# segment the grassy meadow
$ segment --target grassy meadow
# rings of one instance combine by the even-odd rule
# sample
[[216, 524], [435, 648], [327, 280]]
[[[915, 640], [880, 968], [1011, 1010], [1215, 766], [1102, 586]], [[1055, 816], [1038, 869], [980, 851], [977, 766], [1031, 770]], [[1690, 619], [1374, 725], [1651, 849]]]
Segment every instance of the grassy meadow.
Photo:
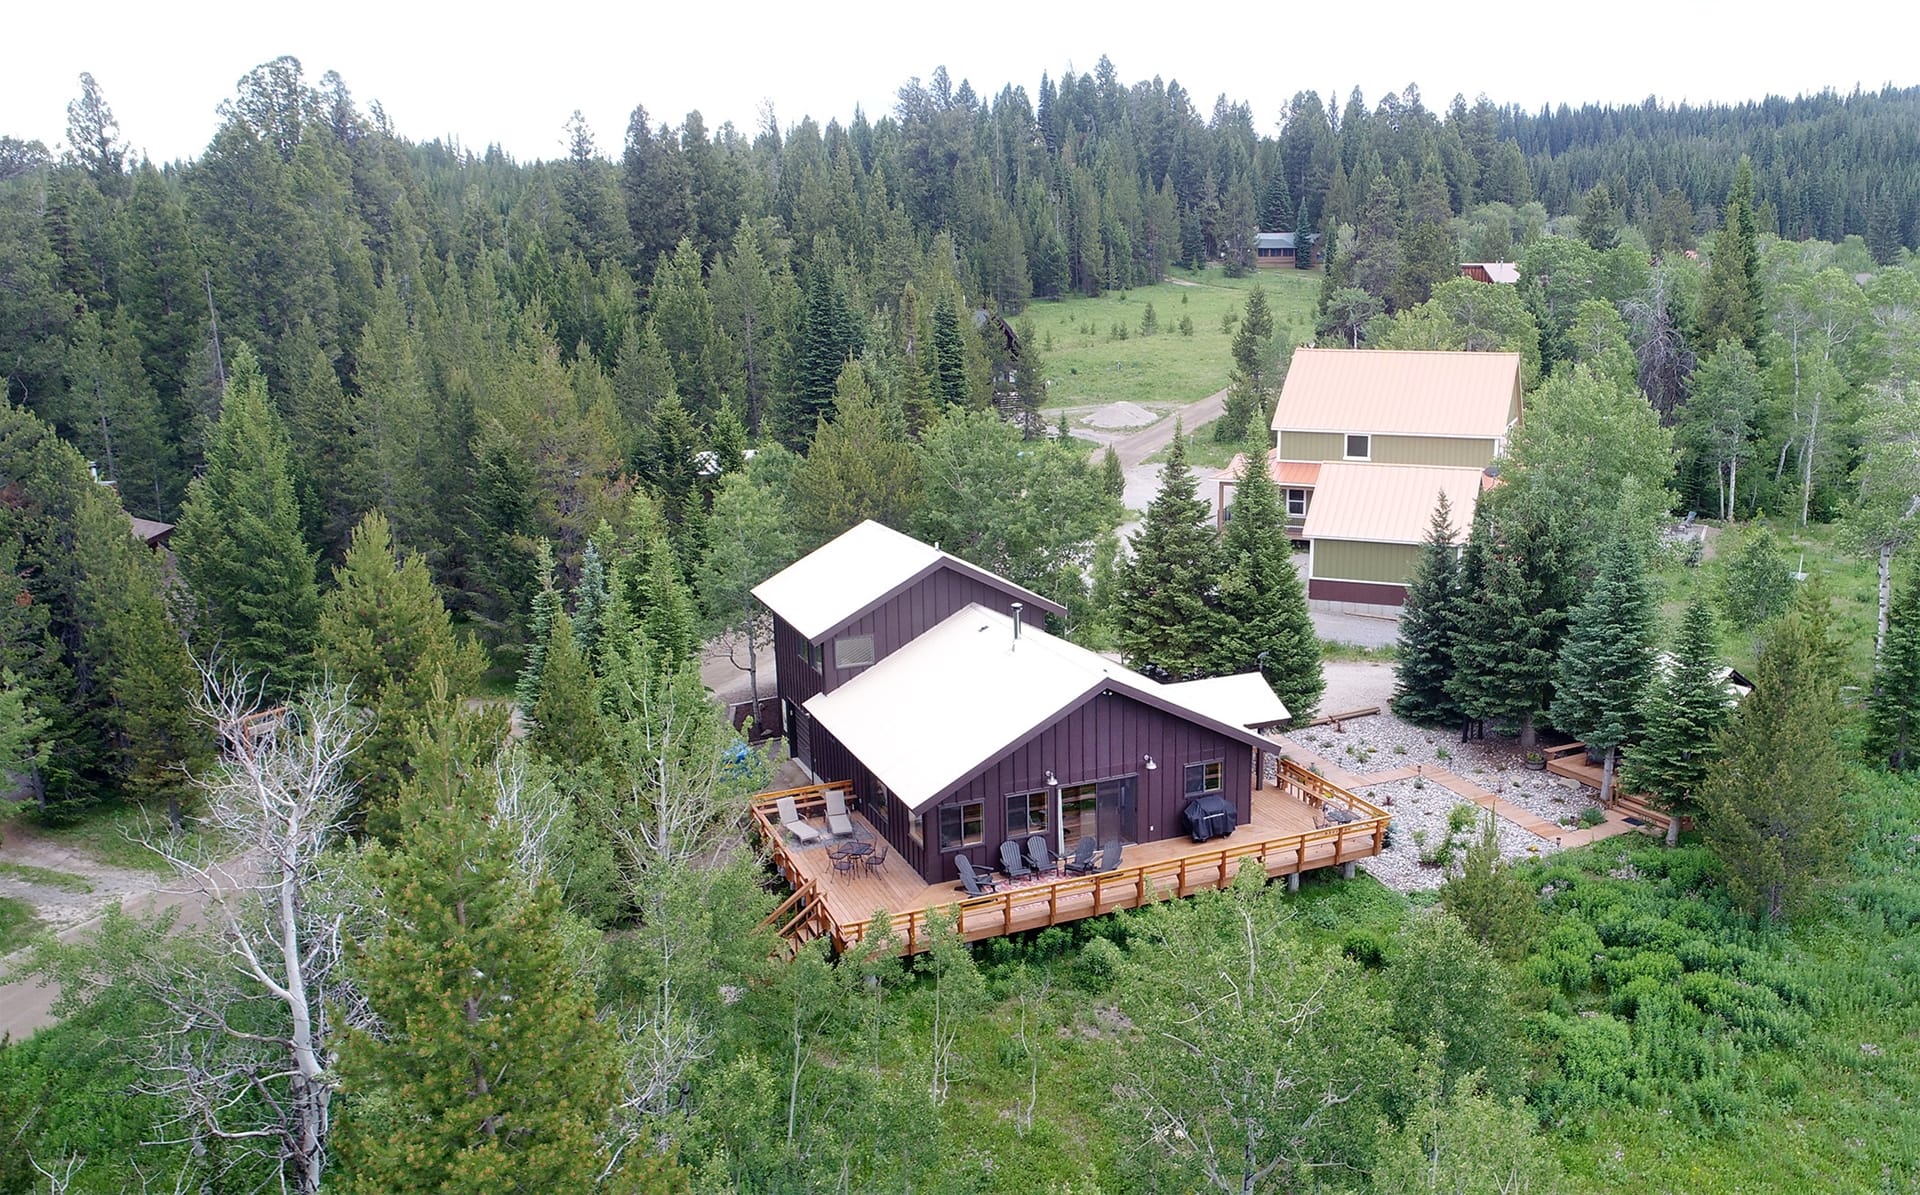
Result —
[[[1243, 312], [1247, 293], [1257, 284], [1266, 290], [1278, 330], [1297, 344], [1311, 342], [1321, 274], [1317, 271], [1271, 270], [1233, 280], [1216, 267], [1197, 273], [1178, 268], [1161, 284], [1087, 297], [1037, 301], [1025, 311], [1043, 354], [1049, 384], [1047, 409], [1119, 402], [1186, 404], [1225, 388], [1231, 371], [1231, 329], [1224, 321]], [[1149, 303], [1153, 307], [1159, 331], [1143, 336], [1141, 326]], [[1192, 336], [1181, 334], [1181, 318], [1192, 320]], [[1115, 326], [1126, 329], [1126, 340], [1116, 338]]]

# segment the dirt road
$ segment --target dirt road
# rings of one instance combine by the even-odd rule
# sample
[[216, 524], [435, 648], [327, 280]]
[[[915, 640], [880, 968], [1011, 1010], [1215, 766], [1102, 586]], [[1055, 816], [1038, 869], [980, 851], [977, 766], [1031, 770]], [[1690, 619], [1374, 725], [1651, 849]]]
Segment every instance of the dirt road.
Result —
[[[1091, 459], [1098, 467], [1108, 445], [1113, 447], [1120, 460], [1125, 478], [1123, 503], [1131, 513], [1142, 513], [1159, 490], [1159, 466], [1147, 463], [1147, 459], [1170, 445], [1177, 420], [1187, 433], [1217, 418], [1223, 411], [1227, 390], [1222, 390], [1188, 405], [1169, 404], [1155, 409], [1159, 417], [1152, 423], [1137, 429], [1110, 430], [1081, 424], [1081, 420], [1101, 409], [1097, 407], [1070, 408], [1066, 413], [1073, 424], [1073, 436], [1098, 446]], [[1138, 524], [1132, 520], [1119, 528], [1123, 540], [1130, 537]], [[1201, 485], [1200, 494], [1212, 502], [1215, 487]]]

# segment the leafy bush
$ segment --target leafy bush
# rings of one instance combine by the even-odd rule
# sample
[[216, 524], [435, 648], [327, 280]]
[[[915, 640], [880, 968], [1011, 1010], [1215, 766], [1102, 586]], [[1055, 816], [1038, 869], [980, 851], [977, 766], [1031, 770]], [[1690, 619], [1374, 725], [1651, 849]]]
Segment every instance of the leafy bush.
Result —
[[1073, 981], [1080, 987], [1090, 991], [1103, 992], [1109, 989], [1117, 977], [1124, 962], [1124, 954], [1114, 942], [1104, 937], [1095, 937], [1084, 943], [1072, 970]]

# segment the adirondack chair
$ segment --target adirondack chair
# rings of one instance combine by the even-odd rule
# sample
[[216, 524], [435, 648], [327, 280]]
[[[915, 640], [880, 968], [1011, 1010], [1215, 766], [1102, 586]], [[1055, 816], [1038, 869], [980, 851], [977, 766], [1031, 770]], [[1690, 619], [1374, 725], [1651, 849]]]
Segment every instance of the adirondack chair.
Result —
[[1100, 864], [1098, 870], [1102, 873], [1117, 871], [1121, 865], [1123, 845], [1120, 840], [1116, 839], [1108, 842], [1101, 851]]
[[963, 854], [955, 856], [960, 877], [968, 895], [978, 896], [997, 891], [997, 884], [989, 874], [977, 871], [968, 856]]
[[1019, 879], [1028, 877], [1033, 873], [1023, 860], [1020, 846], [1014, 839], [1004, 840], [1000, 849], [1001, 870], [1011, 879]]
[[1030, 865], [1036, 872], [1045, 873], [1055, 870], [1056, 862], [1051, 855], [1045, 835], [1036, 834], [1029, 837], [1027, 841], [1027, 855]]
[[1090, 836], [1080, 838], [1071, 857], [1065, 861], [1065, 869], [1069, 874], [1080, 875], [1089, 874], [1094, 871], [1095, 840]]

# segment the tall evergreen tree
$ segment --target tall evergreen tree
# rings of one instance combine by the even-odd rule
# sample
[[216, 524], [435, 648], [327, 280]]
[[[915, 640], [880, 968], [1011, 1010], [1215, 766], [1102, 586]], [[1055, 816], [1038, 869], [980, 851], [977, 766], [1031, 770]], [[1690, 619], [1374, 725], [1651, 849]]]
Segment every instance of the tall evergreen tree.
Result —
[[1229, 390], [1222, 414], [1214, 425], [1214, 438], [1221, 442], [1238, 442], [1246, 439], [1255, 422], [1264, 419], [1273, 399], [1274, 386], [1272, 360], [1274, 325], [1271, 311], [1263, 288], [1256, 286], [1250, 293], [1232, 343], [1233, 371]]
[[1625, 537], [1615, 537], [1602, 553], [1598, 573], [1587, 594], [1570, 614], [1555, 670], [1555, 693], [1550, 712], [1556, 727], [1581, 736], [1589, 747], [1604, 752], [1600, 801], [1610, 804], [1619, 748], [1636, 735], [1654, 660], [1654, 597], [1648, 571], [1637, 546]]
[[1124, 498], [1125, 476], [1123, 466], [1114, 448], [1109, 444], [1102, 455], [1102, 487], [1108, 495], [1117, 500]]
[[1718, 757], [1709, 768], [1702, 793], [1707, 844], [1722, 861], [1733, 897], [1753, 914], [1777, 922], [1797, 911], [1843, 859], [1847, 841], [1843, 801], [1847, 766], [1835, 735], [1844, 718], [1837, 691], [1834, 650], [1825, 633], [1822, 616], [1803, 601], [1768, 628], [1752, 677], [1754, 688], [1714, 743]]
[[1714, 753], [1714, 740], [1725, 724], [1731, 707], [1713, 616], [1704, 601], [1690, 603], [1669, 656], [1650, 687], [1642, 720], [1645, 731], [1622, 762], [1622, 781], [1630, 790], [1650, 796], [1669, 812], [1668, 845], [1677, 844], [1681, 818], [1699, 813], [1699, 795]]
[[1212, 648], [1208, 670], [1219, 675], [1259, 669], [1298, 725], [1305, 725], [1314, 715], [1325, 686], [1319, 640], [1293, 558], [1293, 552], [1277, 487], [1268, 471], [1268, 451], [1264, 447], [1249, 454], [1220, 547], [1221, 572], [1217, 596], [1218, 634]]
[[1203, 675], [1219, 627], [1211, 601], [1218, 569], [1219, 544], [1210, 525], [1208, 504], [1196, 496], [1196, 482], [1186, 462], [1185, 438], [1177, 421], [1173, 440], [1161, 473], [1161, 484], [1133, 540], [1134, 558], [1124, 566], [1117, 599], [1116, 623], [1120, 648], [1130, 666], [1157, 680], [1185, 680]]
[[1433, 725], [1457, 721], [1461, 713], [1447, 686], [1454, 669], [1454, 640], [1465, 614], [1460, 583], [1459, 551], [1450, 502], [1442, 490], [1431, 519], [1422, 554], [1409, 581], [1399, 623], [1395, 689], [1391, 704], [1396, 715], [1417, 723]]
[[966, 377], [965, 348], [960, 329], [960, 318], [951, 294], [943, 292], [936, 301], [932, 316], [933, 337], [930, 360], [934, 399], [940, 406], [969, 406], [969, 390]]
[[265, 678], [274, 692], [289, 693], [308, 676], [320, 604], [315, 579], [316, 558], [301, 536], [301, 516], [291, 479], [288, 440], [268, 402], [265, 379], [252, 355], [243, 345], [232, 354], [230, 378], [208, 454], [206, 473], [192, 482], [174, 541], [182, 572], [208, 617], [209, 645]]
[[532, 712], [529, 741], [533, 751], [562, 769], [578, 769], [598, 758], [601, 746], [594, 693], [594, 675], [574, 633], [571, 619], [562, 611], [554, 615], [543, 654], [539, 693]]
[[919, 466], [905, 434], [905, 419], [896, 406], [875, 395], [859, 362], [848, 361], [842, 371], [835, 401], [836, 414], [831, 423], [823, 423], [803, 464], [795, 473], [792, 485], [796, 528], [802, 546], [818, 546], [868, 517], [897, 528], [907, 526], [920, 503]]
[[1454, 672], [1447, 689], [1465, 719], [1497, 721], [1519, 726], [1521, 750], [1535, 750], [1535, 718], [1549, 706], [1556, 646], [1563, 617], [1560, 609], [1548, 603], [1544, 578], [1558, 568], [1541, 536], [1523, 534], [1505, 520], [1497, 526], [1483, 502], [1469, 540], [1464, 567], [1476, 583], [1465, 595], [1465, 614], [1453, 639]]
[[498, 814], [489, 758], [465, 751], [447, 768], [434, 770], [409, 794], [416, 816], [397, 851], [374, 850], [369, 867], [385, 897], [387, 928], [353, 963], [358, 986], [381, 1028], [349, 1033], [340, 1048], [342, 1082], [351, 1093], [334, 1140], [346, 1191], [437, 1190], [559, 1191], [591, 1189], [605, 1163], [602, 1139], [618, 1071], [612, 1030], [596, 1014], [594, 992], [575, 959], [558, 889], [536, 862], [518, 861], [519, 828]]
[[1920, 567], [1914, 567], [1901, 587], [1890, 608], [1886, 640], [1877, 660], [1868, 710], [1866, 749], [1871, 757], [1885, 760], [1888, 767], [1898, 772], [1920, 768]]
[[378, 510], [367, 513], [352, 535], [342, 564], [334, 570], [335, 587], [323, 598], [317, 627], [316, 664], [334, 681], [350, 685], [354, 700], [372, 711], [375, 718], [355, 761], [363, 805], [390, 816], [389, 804], [398, 791], [407, 761], [406, 739], [411, 725], [434, 715], [443, 701], [457, 701], [471, 692], [485, 664], [476, 646], [460, 639], [419, 555], [398, 552], [386, 519]]
[[784, 444], [798, 451], [805, 448], [821, 417], [832, 411], [838, 382], [849, 356], [857, 353], [857, 332], [843, 292], [829, 271], [816, 265], [809, 277], [792, 356], [793, 379], [780, 410], [779, 433]]

